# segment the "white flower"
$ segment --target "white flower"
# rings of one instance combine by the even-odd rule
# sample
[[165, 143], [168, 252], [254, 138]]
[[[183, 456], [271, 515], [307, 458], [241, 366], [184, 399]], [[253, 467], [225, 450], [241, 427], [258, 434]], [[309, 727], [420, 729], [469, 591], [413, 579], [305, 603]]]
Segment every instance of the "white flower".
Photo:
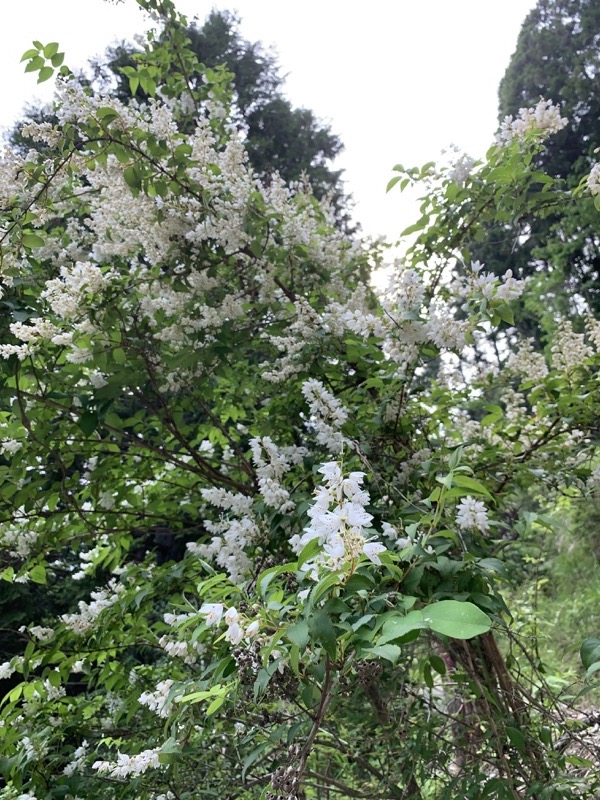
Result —
[[17, 670], [12, 666], [10, 660], [0, 664], [0, 680], [5, 680], [11, 677], [14, 672]]
[[323, 549], [333, 560], [342, 560], [345, 553], [345, 546], [342, 538], [338, 533], [334, 536], [329, 538], [325, 544]]
[[315, 431], [317, 441], [333, 453], [341, 452], [344, 440], [340, 429], [348, 419], [349, 413], [337, 398], [327, 391], [321, 382], [311, 378], [303, 383], [302, 392], [309, 405], [310, 413], [310, 420], [306, 425]]
[[342, 478], [342, 474], [340, 466], [337, 462], [334, 461], [323, 464], [317, 471], [322, 474], [328, 482], [334, 483], [338, 483]]
[[23, 447], [23, 443], [17, 440], [13, 439], [7, 439], [0, 442], [0, 453], [12, 455], [17, 452]]
[[386, 551], [386, 547], [382, 544], [378, 542], [367, 542], [363, 548], [363, 552], [374, 564], [378, 565], [382, 564], [379, 554]]
[[113, 495], [110, 491], [106, 490], [99, 497], [98, 501], [100, 506], [106, 510], [111, 510], [114, 506], [116, 501]]
[[79, 601], [79, 613], [61, 615], [61, 618], [67, 627], [78, 635], [86, 633], [94, 627], [97, 619], [102, 612], [116, 603], [119, 599], [119, 595], [125, 590], [125, 585], [117, 583], [115, 579], [111, 579], [106, 588], [91, 592], [92, 599], [90, 603]]
[[260, 623], [259, 620], [255, 620], [247, 627], [245, 633], [245, 637], [252, 638], [257, 635], [260, 627]]
[[107, 385], [108, 382], [104, 374], [98, 370], [93, 370], [89, 375], [89, 382], [95, 389], [99, 389]]
[[225, 639], [232, 644], [236, 645], [240, 643], [244, 637], [244, 633], [240, 626], [236, 622], [229, 627], [225, 635]]
[[39, 626], [33, 626], [28, 629], [32, 636], [33, 636], [41, 642], [47, 642], [51, 640], [54, 636], [54, 631], [52, 628]]
[[457, 509], [456, 522], [461, 529], [468, 530], [478, 530], [483, 533], [488, 532], [489, 528], [488, 513], [486, 507], [482, 501], [476, 501], [471, 495], [461, 499]]
[[238, 622], [239, 615], [235, 607], [231, 607], [226, 611], [224, 618], [226, 623], [230, 626]]
[[92, 769], [96, 770], [100, 773], [107, 773], [109, 776], [119, 778], [125, 777], [131, 774], [138, 775], [145, 772], [150, 768], [155, 769], [160, 767], [159, 755], [160, 753], [160, 747], [155, 749], [142, 751], [138, 754], [131, 756], [117, 752], [117, 763], [105, 761], [97, 761], [92, 765]]
[[223, 614], [224, 606], [218, 603], [216, 604], [205, 604], [200, 608], [199, 613], [205, 616], [206, 626], [210, 627], [214, 625], [219, 625]]
[[535, 133], [544, 138], [563, 129], [568, 123], [567, 119], [560, 116], [560, 108], [550, 101], [542, 98], [535, 107], [520, 109], [517, 117], [506, 116], [501, 125], [496, 139], [501, 143], [508, 143], [515, 139], [524, 139], [528, 134]]
[[587, 179], [587, 184], [590, 191], [594, 196], [600, 194], [600, 163], [596, 163], [593, 167]]
[[173, 698], [169, 699], [169, 695], [174, 682], [173, 680], [169, 679], [164, 681], [158, 682], [155, 692], [146, 691], [141, 694], [138, 699], [139, 703], [146, 706], [152, 711], [162, 718], [167, 718], [171, 713], [173, 706]]
[[320, 467], [318, 471], [324, 476], [325, 486], [317, 487], [315, 502], [307, 512], [311, 522], [302, 536], [295, 535], [289, 540], [294, 552], [299, 553], [310, 541], [317, 539], [323, 550], [304, 564], [303, 571], [306, 577], [318, 579], [318, 567], [339, 570], [344, 564], [358, 560], [364, 552], [374, 563], [381, 563], [376, 554], [387, 548], [377, 543], [371, 543], [365, 551], [367, 540], [363, 531], [369, 528], [374, 517], [364, 509], [370, 501], [369, 493], [361, 487], [366, 473], [355, 471], [344, 477], [340, 465], [336, 462], [328, 462]]

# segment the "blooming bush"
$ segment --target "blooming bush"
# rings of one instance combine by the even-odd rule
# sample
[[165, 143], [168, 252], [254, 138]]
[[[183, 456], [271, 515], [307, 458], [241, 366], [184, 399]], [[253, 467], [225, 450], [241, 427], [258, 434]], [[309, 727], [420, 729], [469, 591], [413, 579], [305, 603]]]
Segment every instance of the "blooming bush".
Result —
[[[370, 272], [382, 263], [382, 249], [344, 238], [307, 186], [258, 181], [247, 163], [224, 73], [207, 70], [203, 84], [191, 83], [185, 26], [169, 0], [137, 0], [161, 22], [129, 76], [151, 99], [125, 105], [75, 81], [53, 44], [27, 51], [28, 64], [44, 78], [59, 69], [54, 124], [29, 124], [25, 133], [40, 146], [26, 154], [7, 150], [0, 167], [3, 328], [1, 402], [2, 580], [44, 593], [67, 583], [69, 607], [54, 615], [44, 603], [21, 632], [17, 651], [0, 669], [7, 691], [0, 730], [4, 798], [317, 798], [332, 790], [349, 797], [584, 797], [592, 784], [566, 772], [566, 761], [551, 745], [560, 721], [538, 692], [544, 677], [497, 647], [511, 636], [511, 616], [502, 597], [505, 553], [528, 519], [519, 515], [518, 492], [539, 484], [548, 496], [554, 491], [591, 492], [597, 430], [598, 323], [590, 318], [560, 321], [548, 353], [537, 352], [511, 330], [511, 305], [527, 287], [509, 271], [497, 280], [470, 258], [469, 246], [483, 225], [574, 201], [531, 165], [545, 134], [561, 127], [557, 108], [522, 114], [458, 184], [448, 170], [398, 168], [390, 184], [425, 181], [427, 190], [414, 240], [380, 298], [369, 285]], [[486, 337], [501, 329], [504, 352], [496, 357]]]

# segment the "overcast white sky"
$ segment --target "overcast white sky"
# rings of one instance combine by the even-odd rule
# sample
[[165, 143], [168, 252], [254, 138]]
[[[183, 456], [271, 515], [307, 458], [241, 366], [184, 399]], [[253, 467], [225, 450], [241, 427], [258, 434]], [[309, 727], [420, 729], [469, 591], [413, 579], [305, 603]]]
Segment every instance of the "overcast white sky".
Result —
[[[344, 168], [347, 187], [357, 202], [355, 215], [366, 233], [395, 239], [415, 215], [415, 207], [395, 192], [386, 196], [385, 187], [395, 163], [413, 165], [436, 159], [443, 148], [453, 143], [477, 157], [485, 152], [496, 126], [498, 84], [514, 50], [520, 26], [536, 0], [418, 0], [372, 0], [368, 4], [341, 0], [300, 0], [294, 3], [277, 0], [178, 0], [177, 7], [188, 16], [203, 19], [212, 7], [237, 10], [242, 18], [242, 31], [246, 38], [274, 46], [287, 79], [286, 92], [294, 104], [310, 108], [330, 124], [346, 146], [337, 166]], [[30, 75], [24, 75], [19, 59], [34, 39], [59, 42], [70, 67], [78, 67], [116, 40], [129, 38], [144, 29], [144, 18], [134, 0], [116, 6], [105, 0], [19, 0], [4, 9], [0, 38], [0, 66], [3, 84], [0, 126], [9, 127], [25, 103], [47, 95]]]

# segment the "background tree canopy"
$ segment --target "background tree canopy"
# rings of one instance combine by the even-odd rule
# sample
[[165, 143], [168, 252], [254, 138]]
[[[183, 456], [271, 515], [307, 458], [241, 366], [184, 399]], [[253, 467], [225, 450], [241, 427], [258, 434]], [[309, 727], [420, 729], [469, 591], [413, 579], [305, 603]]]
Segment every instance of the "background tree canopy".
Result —
[[[560, 179], [566, 191], [574, 189], [589, 172], [591, 164], [596, 160], [595, 150], [600, 144], [600, 52], [598, 48], [600, 25], [600, 2], [596, 0], [540, 0], [523, 23], [515, 51], [499, 88], [499, 113], [501, 121], [506, 115], [515, 115], [520, 108], [535, 105], [542, 96], [559, 104], [570, 123], [552, 139], [545, 151], [537, 157], [538, 164], [552, 176]], [[531, 276], [537, 288], [517, 318], [517, 323], [524, 332], [536, 336], [553, 329], [557, 313], [572, 313], [580, 302], [597, 311], [600, 307], [600, 253], [595, 210], [592, 198], [575, 206], [569, 204], [557, 211], [540, 196], [539, 202], [542, 213], [534, 220], [530, 217], [515, 220], [509, 225], [490, 229], [485, 240], [478, 248], [478, 256], [498, 275], [510, 266], [523, 276]]]

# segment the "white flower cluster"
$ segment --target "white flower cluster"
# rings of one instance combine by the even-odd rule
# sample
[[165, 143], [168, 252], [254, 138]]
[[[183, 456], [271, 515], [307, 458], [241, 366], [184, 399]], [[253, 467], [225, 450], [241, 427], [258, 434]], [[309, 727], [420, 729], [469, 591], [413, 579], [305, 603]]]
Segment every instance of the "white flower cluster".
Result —
[[158, 640], [159, 645], [171, 658], [179, 658], [183, 660], [185, 664], [192, 665], [197, 662], [201, 646], [198, 642], [194, 643], [179, 640], [175, 640], [165, 635]]
[[155, 748], [142, 751], [138, 754], [131, 756], [118, 752], [116, 762], [102, 761], [96, 761], [91, 767], [99, 773], [109, 775], [110, 777], [121, 778], [131, 775], [139, 775], [146, 772], [149, 769], [158, 769], [161, 765], [159, 759], [161, 748]]
[[541, 134], [544, 138], [563, 129], [568, 123], [568, 119], [560, 116], [560, 108], [550, 101], [542, 98], [535, 107], [520, 109], [516, 118], [508, 115], [502, 122], [496, 139], [501, 143], [508, 143], [515, 139], [524, 139], [527, 135], [535, 132]]
[[18, 321], [9, 325], [10, 332], [18, 339], [26, 344], [21, 345], [3, 344], [0, 347], [0, 355], [5, 358], [9, 358], [13, 354], [18, 356], [19, 360], [23, 360], [34, 352], [36, 344], [47, 339], [50, 340], [59, 333], [59, 328], [50, 322], [42, 318], [32, 318], [27, 325]]
[[302, 570], [317, 579], [319, 568], [338, 570], [348, 562], [355, 562], [364, 555], [376, 564], [381, 564], [379, 554], [387, 549], [379, 542], [371, 540], [365, 535], [365, 530], [369, 529], [373, 516], [364, 509], [370, 500], [369, 494], [362, 487], [365, 472], [352, 472], [344, 479], [340, 465], [336, 462], [330, 462], [323, 465], [318, 471], [324, 476], [325, 485], [317, 488], [315, 502], [307, 512], [312, 522], [304, 531], [302, 536], [296, 534], [289, 540], [294, 553], [299, 554], [308, 543], [316, 539], [323, 549], [304, 564]]
[[551, 348], [551, 356], [553, 368], [560, 371], [569, 372], [580, 366], [593, 355], [593, 349], [586, 343], [584, 334], [577, 334], [573, 329], [572, 323], [565, 319], [559, 326], [555, 334]]
[[23, 448], [23, 442], [15, 439], [5, 439], [0, 442], [0, 454], [5, 455], [13, 455], [17, 452]]
[[41, 296], [47, 302], [54, 313], [61, 319], [71, 319], [80, 316], [83, 309], [88, 303], [88, 297], [96, 302], [100, 299], [102, 294], [111, 284], [117, 276], [113, 271], [103, 272], [100, 267], [88, 261], [76, 263], [72, 268], [60, 267], [60, 278], [48, 280]]
[[241, 583], [251, 568], [251, 563], [244, 549], [255, 543], [261, 533], [252, 510], [252, 498], [239, 493], [236, 494], [222, 489], [214, 488], [201, 490], [202, 498], [216, 508], [231, 512], [234, 518], [221, 515], [219, 520], [204, 519], [203, 523], [205, 527], [213, 536], [210, 543], [187, 543], [188, 550], [204, 559], [213, 560], [220, 566], [226, 569], [234, 583]]
[[489, 529], [488, 511], [484, 503], [475, 499], [469, 495], [461, 499], [457, 507], [456, 522], [459, 528], [466, 530], [477, 530], [483, 533], [487, 533]]
[[592, 195], [600, 195], [600, 163], [596, 163], [592, 168], [588, 176], [587, 181], [587, 185]]
[[109, 582], [107, 587], [90, 593], [92, 599], [88, 604], [84, 601], [79, 601], [79, 613], [65, 614], [60, 617], [68, 629], [81, 636], [94, 628], [100, 614], [107, 608], [111, 607], [119, 600], [119, 596], [125, 589], [124, 585], [118, 582], [113, 578]]
[[480, 262], [476, 261], [471, 264], [471, 270], [473, 274], [472, 281], [472, 289], [476, 292], [480, 292], [486, 299], [494, 299], [509, 302], [519, 297], [522, 293], [525, 287], [525, 281], [514, 279], [512, 270], [507, 270], [502, 277], [502, 283], [499, 284], [496, 276], [491, 273], [481, 272], [483, 266]]
[[475, 159], [465, 153], [461, 153], [454, 161], [448, 173], [448, 178], [462, 188], [471, 175], [473, 168], [476, 163]]
[[171, 692], [175, 681], [168, 679], [158, 683], [155, 692], [145, 691], [137, 698], [139, 703], [146, 706], [160, 717], [167, 718], [171, 713], [175, 696]]
[[5, 680], [11, 677], [15, 673], [16, 669], [13, 665], [11, 661], [7, 661], [0, 664], [0, 680]]
[[417, 361], [422, 345], [430, 341], [442, 350], [461, 350], [465, 345], [469, 321], [457, 319], [451, 304], [438, 297], [426, 301], [426, 286], [421, 275], [415, 270], [396, 265], [398, 269], [391, 277], [387, 288], [382, 299], [382, 305], [385, 315], [385, 330], [382, 348], [387, 358], [399, 365], [398, 376], [405, 374], [409, 367]]
[[40, 531], [36, 530], [33, 522], [25, 512], [24, 508], [19, 508], [10, 523], [5, 524], [0, 532], [0, 548], [6, 548], [10, 556], [22, 559], [28, 558], [32, 552], [35, 545], [40, 535]]
[[[280, 355], [275, 359], [271, 358], [261, 364], [263, 379], [273, 383], [280, 383], [304, 369], [304, 363], [303, 354], [307, 344], [314, 340], [315, 334], [322, 326], [322, 321], [309, 303], [303, 297], [297, 297], [294, 303], [296, 312], [296, 316], [286, 328], [286, 336], [265, 333], [261, 336], [273, 346]], [[280, 298], [282, 302], [287, 300], [280, 289], [276, 288], [272, 293], [273, 299]]]
[[425, 298], [425, 286], [421, 275], [415, 269], [400, 267], [391, 275], [385, 294], [387, 308], [392, 307], [397, 314], [421, 313]]
[[548, 368], [543, 354], [535, 350], [533, 340], [529, 339], [521, 342], [518, 346], [517, 349], [511, 352], [506, 363], [506, 368], [511, 371], [519, 375], [527, 381], [533, 381], [537, 384], [542, 383], [548, 374]]
[[303, 383], [302, 392], [309, 406], [310, 416], [308, 426], [315, 431], [317, 440], [321, 444], [332, 453], [337, 454], [341, 452], [345, 440], [340, 430], [348, 418], [348, 412], [337, 398], [327, 391], [321, 382], [311, 378]]
[[63, 772], [67, 777], [70, 777], [77, 773], [83, 772], [85, 764], [85, 760], [89, 750], [89, 745], [87, 740], [83, 740], [82, 745], [75, 749], [71, 761], [64, 767]]
[[289, 512], [295, 508], [295, 503], [291, 501], [289, 493], [281, 484], [282, 478], [292, 465], [300, 463], [307, 452], [305, 448], [278, 448], [269, 436], [259, 438], [255, 438], [250, 441], [252, 456], [256, 471], [260, 492], [267, 506], [274, 508], [282, 513]]
[[[43, 643], [51, 641], [53, 638], [55, 633], [53, 628], [49, 627], [37, 626], [31, 626], [27, 629], [31, 635], [39, 641]], [[23, 631], [26, 630], [24, 626], [19, 630]]]
[[376, 336], [383, 339], [387, 335], [388, 326], [384, 318], [373, 313], [373, 309], [369, 309], [368, 299], [369, 293], [366, 286], [361, 283], [344, 302], [336, 301], [328, 304], [322, 315], [322, 320], [326, 332], [339, 336], [343, 336], [345, 331], [349, 330], [361, 337], [365, 338]]
[[591, 313], [586, 316], [586, 330], [589, 340], [595, 348], [596, 352], [600, 354], [600, 319], [596, 319]]
[[21, 741], [20, 747], [27, 761], [40, 761], [48, 754], [48, 747], [47, 742], [39, 738], [33, 740], [28, 736], [24, 736]]
[[259, 620], [254, 620], [247, 625], [234, 606], [226, 609], [224, 605], [219, 603], [209, 603], [204, 605], [199, 609], [199, 613], [204, 616], [207, 627], [219, 626], [223, 619], [228, 627], [224, 638], [233, 645], [237, 645], [245, 638], [250, 639], [257, 635], [260, 625]]

